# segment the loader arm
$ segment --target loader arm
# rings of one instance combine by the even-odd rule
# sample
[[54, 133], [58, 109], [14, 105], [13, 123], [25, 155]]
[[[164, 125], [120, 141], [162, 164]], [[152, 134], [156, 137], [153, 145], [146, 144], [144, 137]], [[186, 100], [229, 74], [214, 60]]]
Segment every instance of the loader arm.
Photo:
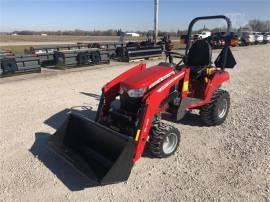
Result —
[[106, 84], [104, 86], [102, 89], [103, 93], [108, 93], [109, 91], [113, 91], [118, 90], [119, 93], [119, 86], [120, 82], [121, 82], [132, 75], [144, 70], [145, 68], [146, 70], [146, 64], [140, 64], [136, 66], [135, 66], [128, 70], [124, 72]]
[[137, 131], [135, 139], [137, 144], [135, 154], [133, 161], [136, 162], [141, 156], [144, 150], [147, 139], [151, 128], [153, 119], [156, 113], [157, 113], [163, 110], [159, 109], [161, 108], [161, 103], [166, 99], [170, 92], [169, 92], [171, 87], [179, 83], [179, 81], [183, 79], [188, 71], [186, 68], [184, 68], [168, 79], [164, 82], [156, 86], [145, 98], [145, 103], [141, 121], [139, 129]]
[[129, 77], [137, 73], [146, 69], [146, 64], [140, 64], [136, 66], [135, 66], [121, 74], [103, 86], [102, 91], [102, 93], [98, 108], [96, 116], [95, 121], [99, 121], [99, 120], [102, 115], [101, 113], [106, 114], [107, 114], [108, 111], [110, 107], [112, 101], [116, 98], [119, 93], [120, 87], [120, 83]]

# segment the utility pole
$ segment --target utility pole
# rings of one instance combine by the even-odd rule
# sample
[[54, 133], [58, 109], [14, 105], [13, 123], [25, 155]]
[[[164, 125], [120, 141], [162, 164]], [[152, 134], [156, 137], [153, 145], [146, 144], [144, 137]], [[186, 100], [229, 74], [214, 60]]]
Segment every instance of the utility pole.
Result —
[[154, 0], [154, 40], [155, 44], [157, 42], [158, 34], [158, 24], [159, 8], [159, 0]]

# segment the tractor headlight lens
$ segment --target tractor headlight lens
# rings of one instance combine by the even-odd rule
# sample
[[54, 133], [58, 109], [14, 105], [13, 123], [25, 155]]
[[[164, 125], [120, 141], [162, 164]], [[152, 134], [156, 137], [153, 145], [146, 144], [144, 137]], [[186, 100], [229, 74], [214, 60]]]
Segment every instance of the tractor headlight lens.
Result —
[[127, 92], [130, 97], [135, 97], [133, 98], [142, 97], [143, 96], [147, 89], [148, 88], [143, 88], [139, 89], [132, 89], [127, 91], [129, 92]]

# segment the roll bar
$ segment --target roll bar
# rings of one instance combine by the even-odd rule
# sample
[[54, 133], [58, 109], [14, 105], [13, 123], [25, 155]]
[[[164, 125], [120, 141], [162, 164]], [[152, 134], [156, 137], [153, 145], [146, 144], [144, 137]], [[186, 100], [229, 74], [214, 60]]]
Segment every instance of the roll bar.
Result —
[[[220, 19], [224, 19], [227, 23], [227, 31], [226, 35], [228, 36], [229, 33], [231, 29], [231, 22], [229, 18], [223, 15], [217, 15], [215, 16], [206, 16], [194, 18], [190, 23], [188, 29], [187, 39], [187, 43], [185, 52], [185, 56], [187, 56], [189, 48], [190, 48], [190, 40], [192, 32], [192, 29], [195, 23], [200, 20], [207, 20]], [[222, 71], [225, 68], [227, 60], [227, 56], [229, 45], [229, 40], [227, 39], [225, 39], [224, 54], [224, 59], [223, 64], [221, 68], [222, 68]]]

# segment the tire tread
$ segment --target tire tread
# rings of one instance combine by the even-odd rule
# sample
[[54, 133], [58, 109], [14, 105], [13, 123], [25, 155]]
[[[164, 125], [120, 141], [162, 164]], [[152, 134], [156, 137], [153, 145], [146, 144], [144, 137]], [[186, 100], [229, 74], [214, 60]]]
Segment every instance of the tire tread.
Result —
[[178, 142], [176, 148], [178, 147], [180, 140], [180, 134], [178, 130], [174, 127], [170, 125], [163, 122], [156, 122], [158, 123], [154, 123], [152, 127], [150, 136], [148, 144], [149, 145], [149, 149], [153, 156], [157, 157], [158, 158], [162, 158], [167, 157], [173, 154], [176, 150], [176, 149], [170, 154], [169, 155], [165, 155], [162, 151], [162, 145], [163, 141], [167, 134], [173, 132], [177, 134], [178, 138]]
[[220, 89], [218, 89], [213, 93], [210, 103], [207, 104], [201, 107], [200, 111], [200, 115], [203, 122], [208, 126], [220, 125], [221, 124], [225, 121], [227, 114], [221, 119], [218, 118], [215, 112], [216, 107], [217, 109], [219, 99], [224, 96], [227, 100], [228, 98], [228, 109], [226, 110], [229, 110], [230, 104], [230, 97], [228, 92], [224, 90]]

